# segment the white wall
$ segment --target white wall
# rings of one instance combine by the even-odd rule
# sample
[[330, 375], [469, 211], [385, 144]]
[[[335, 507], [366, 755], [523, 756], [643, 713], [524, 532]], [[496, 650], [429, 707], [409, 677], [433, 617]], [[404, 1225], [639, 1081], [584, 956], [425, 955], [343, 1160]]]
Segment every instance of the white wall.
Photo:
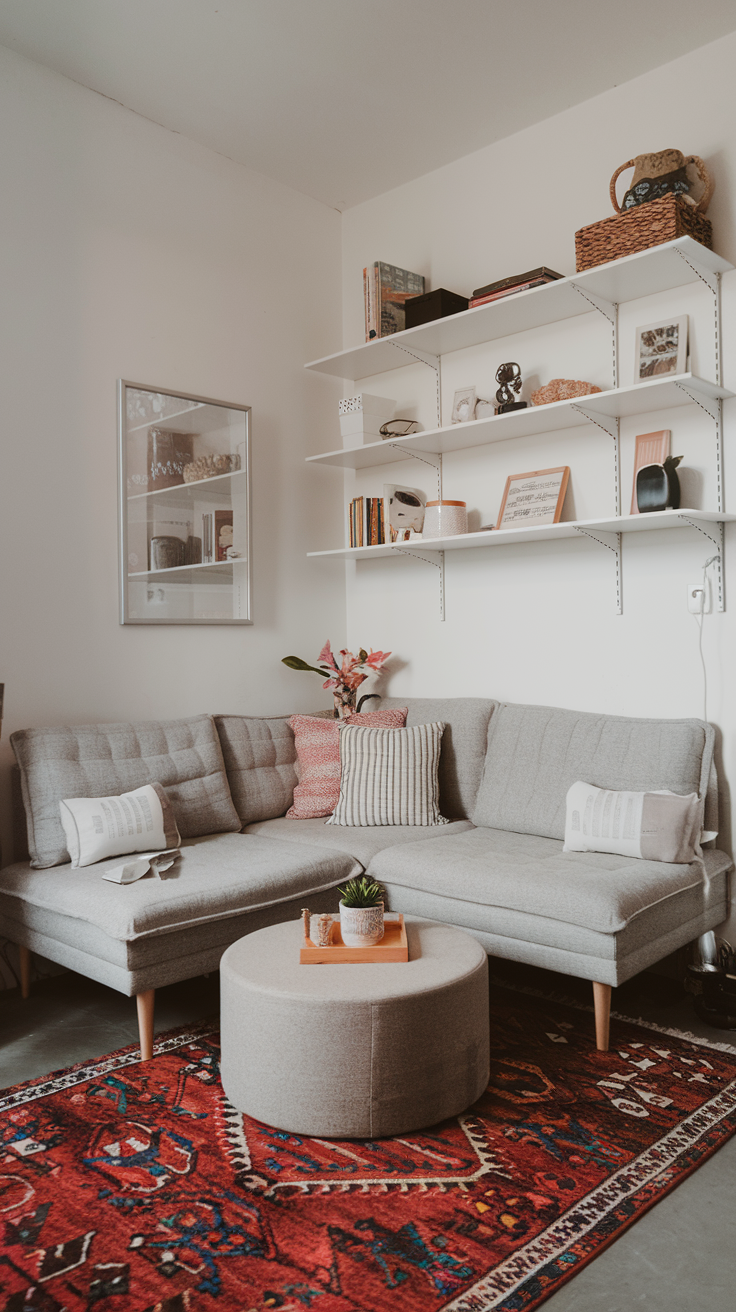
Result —
[[[629, 535], [624, 540], [624, 615], [615, 615], [611, 561], [606, 550], [584, 541], [447, 553], [447, 623], [438, 620], [436, 570], [412, 560], [388, 560], [348, 565], [348, 638], [394, 652], [401, 667], [390, 682], [392, 695], [474, 694], [624, 714], [674, 717], [703, 715], [703, 689], [696, 622], [686, 609], [686, 585], [697, 578], [714, 548], [691, 529]], [[344, 346], [362, 341], [362, 267], [377, 258], [425, 274], [430, 288], [443, 287], [468, 295], [474, 287], [543, 263], [567, 275], [575, 271], [574, 231], [609, 214], [608, 179], [617, 166], [641, 151], [673, 145], [704, 157], [718, 182], [710, 210], [716, 250], [736, 264], [736, 138], [735, 36], [731, 36], [674, 63], [343, 214]], [[565, 518], [612, 514], [610, 441], [598, 430], [579, 429], [547, 438], [521, 440], [445, 457], [444, 496], [468, 500], [472, 527], [495, 521], [506, 475], [565, 463], [571, 467], [572, 499]], [[444, 358], [443, 377], [444, 423], [457, 386], [476, 384], [480, 396], [492, 397], [495, 367], [503, 360], [518, 360], [525, 376], [545, 382], [558, 375], [610, 386], [610, 330], [595, 312], [552, 330], [538, 330]], [[732, 675], [736, 614], [736, 534], [726, 533], [728, 611], [705, 617], [703, 643], [708, 672], [708, 715], [723, 735], [719, 762], [724, 804], [721, 845], [731, 845], [730, 780], [736, 779], [736, 695]], [[622, 509], [630, 506], [634, 435], [671, 427], [674, 454], [684, 453], [689, 503], [712, 508], [713, 424], [697, 407], [651, 414], [622, 424]], [[700, 285], [636, 302], [620, 310], [621, 384], [633, 382], [634, 329], [678, 310], [691, 314], [693, 370], [714, 377], [712, 298]], [[364, 390], [397, 398], [400, 412], [435, 427], [431, 373], [419, 365], [360, 382]], [[431, 470], [410, 462], [346, 477], [345, 496], [380, 493], [384, 480], [418, 485], [437, 496]], [[736, 272], [724, 278], [724, 384], [736, 391]], [[735, 509], [734, 401], [726, 404], [726, 508]], [[341, 545], [342, 532], [322, 545]], [[727, 931], [736, 944], [736, 917]], [[345, 395], [359, 387], [346, 382]]]
[[[335, 412], [339, 387], [306, 374], [303, 362], [340, 346], [340, 215], [315, 201], [222, 158], [33, 63], [0, 48], [1, 313], [0, 463], [0, 681], [5, 683], [5, 719], [0, 747], [3, 854], [10, 857], [8, 791], [11, 731], [36, 725], [229, 711], [264, 713], [329, 705], [315, 676], [293, 674], [279, 663], [289, 653], [315, 658], [327, 636], [340, 647], [346, 637], [343, 570], [316, 569], [306, 561], [306, 549], [341, 531], [341, 476], [305, 471], [304, 455], [321, 445], [325, 418]], [[254, 626], [250, 627], [119, 627], [117, 567], [116, 382], [118, 377], [252, 406]]]

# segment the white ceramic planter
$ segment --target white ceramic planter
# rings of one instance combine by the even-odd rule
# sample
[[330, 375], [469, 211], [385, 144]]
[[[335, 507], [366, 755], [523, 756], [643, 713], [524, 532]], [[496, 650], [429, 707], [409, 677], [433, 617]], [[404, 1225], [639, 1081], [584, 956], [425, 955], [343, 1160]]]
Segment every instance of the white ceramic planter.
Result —
[[355, 907], [346, 907], [341, 899], [339, 904], [340, 914], [340, 931], [344, 946], [348, 947], [361, 948], [374, 945], [381, 941], [384, 935], [384, 906], [383, 901], [374, 907], [367, 908]]

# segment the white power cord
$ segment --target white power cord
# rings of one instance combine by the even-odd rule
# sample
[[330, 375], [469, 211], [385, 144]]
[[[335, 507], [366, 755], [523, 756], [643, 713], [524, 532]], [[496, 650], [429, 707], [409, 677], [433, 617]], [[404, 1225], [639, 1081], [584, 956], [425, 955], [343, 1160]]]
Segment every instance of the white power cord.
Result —
[[700, 611], [694, 617], [699, 629], [699, 638], [698, 649], [703, 672], [703, 720], [707, 722], [707, 671], [702, 648], [703, 625], [707, 595], [707, 569], [721, 557], [717, 554], [710, 558], [704, 563], [703, 570], [702, 588], [700, 590]]

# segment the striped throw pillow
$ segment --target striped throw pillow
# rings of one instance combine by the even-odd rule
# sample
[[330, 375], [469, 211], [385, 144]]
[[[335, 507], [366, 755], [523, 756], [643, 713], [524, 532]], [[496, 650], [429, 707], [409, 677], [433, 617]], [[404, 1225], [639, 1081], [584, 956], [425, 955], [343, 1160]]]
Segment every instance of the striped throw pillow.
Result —
[[340, 734], [340, 798], [328, 824], [359, 826], [414, 825], [419, 826], [441, 825], [449, 822], [439, 812], [438, 768], [444, 723], [439, 722], [398, 729], [388, 729], [346, 726]]

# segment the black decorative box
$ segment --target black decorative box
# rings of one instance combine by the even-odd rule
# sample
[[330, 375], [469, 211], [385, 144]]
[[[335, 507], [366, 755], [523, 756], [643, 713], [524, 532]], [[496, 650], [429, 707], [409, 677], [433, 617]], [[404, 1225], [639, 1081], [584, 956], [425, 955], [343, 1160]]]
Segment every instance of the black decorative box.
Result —
[[424, 294], [408, 298], [405, 302], [405, 329], [410, 328], [467, 310], [469, 302], [467, 298], [451, 292], [442, 288]]

